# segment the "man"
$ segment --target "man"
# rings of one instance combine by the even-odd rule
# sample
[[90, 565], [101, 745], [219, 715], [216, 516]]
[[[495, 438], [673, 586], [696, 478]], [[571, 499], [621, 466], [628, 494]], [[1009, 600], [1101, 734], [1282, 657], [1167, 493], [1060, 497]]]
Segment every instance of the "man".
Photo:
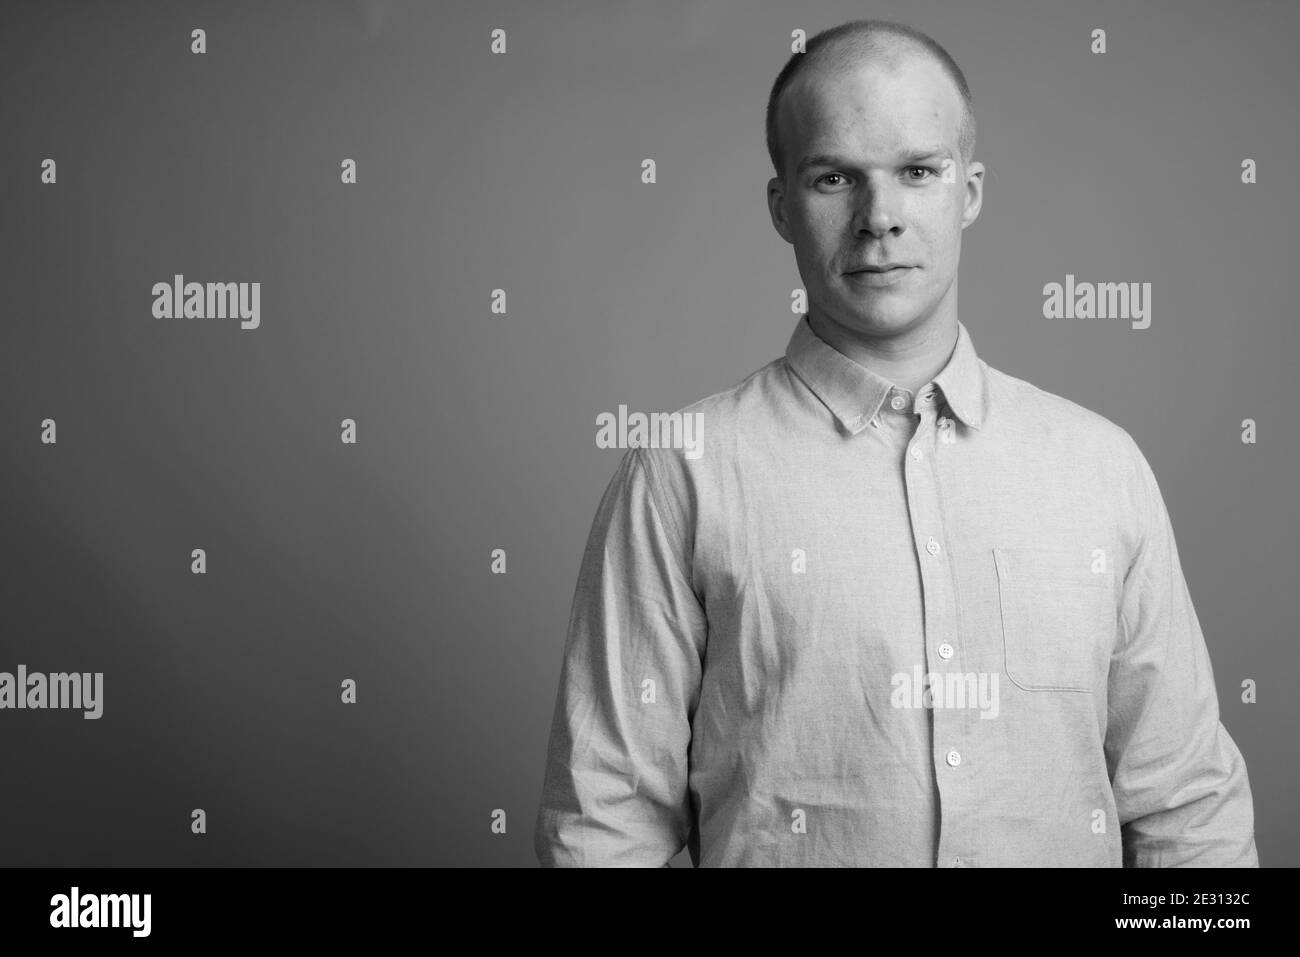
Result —
[[974, 120], [963, 74], [934, 40], [898, 24], [857, 21], [816, 36], [778, 76], [768, 107], [768, 143], [777, 174], [767, 185], [772, 223], [793, 249], [810, 300], [784, 354], [731, 389], [686, 407], [707, 422], [702, 456], [664, 447], [628, 450], [595, 514], [574, 599], [534, 845], [543, 865], [663, 865], [686, 845], [695, 865], [1036, 866], [1257, 866], [1250, 788], [1242, 756], [1220, 722], [1208, 652], [1183, 577], [1168, 514], [1150, 466], [1127, 432], [1103, 417], [984, 364], [957, 312], [960, 235], [980, 213], [984, 167], [973, 160]]

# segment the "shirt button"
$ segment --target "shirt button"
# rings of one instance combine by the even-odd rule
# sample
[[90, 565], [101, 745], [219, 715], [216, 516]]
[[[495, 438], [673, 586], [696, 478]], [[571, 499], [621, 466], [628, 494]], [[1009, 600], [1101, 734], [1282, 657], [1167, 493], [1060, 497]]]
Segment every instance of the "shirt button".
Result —
[[914, 460], [920, 460], [922, 456], [922, 450], [918, 447], [913, 447], [911, 451], [911, 455]]
[[901, 410], [906, 403], [906, 399], [901, 395], [895, 395], [891, 401], [891, 405], [894, 410]]
[[926, 547], [928, 552], [932, 555], [937, 555], [940, 550], [939, 544], [935, 538], [931, 537], [928, 541]]
[[954, 867], [958, 867], [962, 866], [962, 861], [959, 856], [954, 858], [953, 865]]
[[944, 417], [945, 418], [940, 418], [938, 424], [941, 429], [945, 429], [952, 426], [952, 420], [948, 418]]
[[954, 749], [948, 752], [946, 756], [947, 763], [954, 768], [959, 765], [961, 761], [961, 757], [958, 751]]
[[953, 647], [948, 642], [943, 642], [938, 647], [938, 653], [941, 658], [945, 660], [950, 659], [954, 653]]

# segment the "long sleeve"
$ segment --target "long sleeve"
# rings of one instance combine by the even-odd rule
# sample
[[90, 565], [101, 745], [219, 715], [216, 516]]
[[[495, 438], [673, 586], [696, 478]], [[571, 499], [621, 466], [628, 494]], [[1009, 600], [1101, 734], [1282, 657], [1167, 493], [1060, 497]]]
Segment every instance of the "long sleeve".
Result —
[[1113, 655], [1109, 675], [1108, 723], [1104, 749], [1121, 829], [1124, 867], [1258, 867], [1252, 798], [1243, 756], [1221, 723], [1215, 685], [1207, 649], [1180, 565], [1172, 525], [1154, 475], [1143, 454], [1132, 444], [1138, 486], [1133, 498], [1144, 516], [1141, 542], [1123, 585], [1120, 640]]
[[626, 451], [600, 502], [586, 546], [573, 601], [549, 743], [541, 801], [534, 836], [535, 851], [543, 866], [665, 866], [689, 839], [693, 816], [688, 791], [688, 759], [692, 719], [698, 700], [707, 628], [703, 609], [691, 586], [679, 518], [667, 507], [674, 499], [656, 490], [646, 448]]

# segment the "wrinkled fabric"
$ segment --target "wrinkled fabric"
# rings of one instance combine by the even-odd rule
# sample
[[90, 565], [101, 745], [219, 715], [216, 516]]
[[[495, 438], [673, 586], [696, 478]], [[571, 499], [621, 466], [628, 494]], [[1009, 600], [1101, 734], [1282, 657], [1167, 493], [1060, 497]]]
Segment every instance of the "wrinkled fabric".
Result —
[[1257, 866], [1251, 792], [1242, 756], [1220, 720], [1210, 658], [1183, 575], [1168, 513], [1151, 467], [1127, 431], [1102, 416], [988, 366], [977, 356], [964, 323], [945, 368], [920, 390], [901, 389], [822, 342], [804, 318], [798, 321], [785, 354], [727, 390], [680, 410], [703, 415], [703, 453], [693, 459], [678, 448], [627, 448], [599, 504], [581, 564], [564, 650], [535, 835], [536, 855], [545, 866], [662, 866], [685, 846], [696, 866]]

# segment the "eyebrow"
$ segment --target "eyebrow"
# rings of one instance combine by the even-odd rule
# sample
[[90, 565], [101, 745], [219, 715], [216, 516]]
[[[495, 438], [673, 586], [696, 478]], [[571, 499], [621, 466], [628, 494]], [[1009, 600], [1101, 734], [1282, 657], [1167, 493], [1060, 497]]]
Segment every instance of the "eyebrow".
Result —
[[[853, 161], [831, 154], [816, 154], [807, 156], [800, 160], [796, 168], [796, 175], [801, 174], [809, 168], [821, 166], [851, 166]], [[939, 157], [951, 157], [951, 150], [947, 147], [941, 146], [932, 148], [925, 148], [913, 152], [904, 158], [903, 165], [908, 165], [918, 162]]]

